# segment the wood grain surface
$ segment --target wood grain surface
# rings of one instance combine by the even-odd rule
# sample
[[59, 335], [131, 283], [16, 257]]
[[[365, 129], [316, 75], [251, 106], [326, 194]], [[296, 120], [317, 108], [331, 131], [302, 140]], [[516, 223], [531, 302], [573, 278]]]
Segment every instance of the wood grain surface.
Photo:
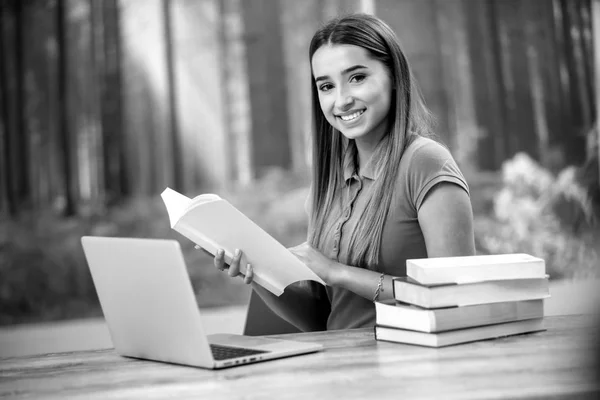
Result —
[[103, 350], [0, 359], [0, 398], [97, 399], [158, 399], [162, 398], [227, 399], [335, 399], [433, 398], [456, 399], [537, 398], [595, 398], [599, 393], [595, 365], [600, 348], [599, 321], [588, 314], [545, 318], [547, 331], [436, 349], [375, 341], [371, 329], [280, 335], [275, 337], [323, 343], [326, 349], [321, 352], [216, 371], [119, 357], [113, 350]]

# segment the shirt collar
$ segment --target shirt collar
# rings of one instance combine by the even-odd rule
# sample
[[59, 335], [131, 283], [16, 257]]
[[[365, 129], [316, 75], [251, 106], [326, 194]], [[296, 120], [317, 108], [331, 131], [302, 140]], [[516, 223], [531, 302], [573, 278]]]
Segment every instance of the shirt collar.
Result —
[[[343, 160], [343, 174], [344, 182], [348, 184], [348, 180], [354, 176], [357, 169], [355, 162], [356, 147], [352, 145], [348, 145], [344, 153]], [[366, 178], [372, 180], [376, 180], [378, 174], [376, 173], [374, 163], [374, 158], [376, 157], [372, 157], [362, 169], [361, 177]]]

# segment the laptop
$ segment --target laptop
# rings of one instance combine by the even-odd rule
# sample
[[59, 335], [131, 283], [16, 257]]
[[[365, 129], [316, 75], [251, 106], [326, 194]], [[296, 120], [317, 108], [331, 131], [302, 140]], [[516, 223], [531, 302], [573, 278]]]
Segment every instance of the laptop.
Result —
[[214, 369], [219, 369], [291, 356], [316, 352], [322, 349], [321, 344], [230, 334], [205, 335], [201, 318], [179, 242], [172, 240], [83, 236], [81, 241], [115, 350], [121, 356]]

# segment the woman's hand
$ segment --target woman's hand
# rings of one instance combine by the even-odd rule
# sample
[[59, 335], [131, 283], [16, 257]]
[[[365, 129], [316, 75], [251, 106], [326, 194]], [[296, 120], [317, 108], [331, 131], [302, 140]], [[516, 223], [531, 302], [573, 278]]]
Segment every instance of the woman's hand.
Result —
[[236, 250], [233, 258], [229, 267], [225, 264], [224, 249], [219, 249], [216, 254], [214, 258], [214, 263], [215, 267], [221, 271], [229, 270], [227, 272], [230, 277], [235, 277], [239, 276], [243, 278], [245, 284], [249, 284], [252, 283], [254, 275], [253, 270], [251, 264], [247, 264], [244, 268], [242, 273], [242, 268], [240, 265], [240, 261], [242, 257], [242, 252], [238, 249]]
[[328, 258], [305, 242], [295, 247], [289, 248], [290, 251], [314, 272], [328, 285], [332, 286], [336, 270], [336, 268], [339, 264]]

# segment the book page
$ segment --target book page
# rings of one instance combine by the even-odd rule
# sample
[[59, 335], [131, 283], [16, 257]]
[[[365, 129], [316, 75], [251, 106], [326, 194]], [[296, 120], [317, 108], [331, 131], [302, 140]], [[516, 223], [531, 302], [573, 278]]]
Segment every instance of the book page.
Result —
[[[226, 253], [226, 261], [231, 259], [236, 249], [241, 249], [243, 253], [241, 266], [242, 270], [248, 262], [252, 265], [254, 272], [254, 281], [279, 297], [290, 283], [305, 280], [312, 280], [324, 284], [318, 276], [287, 249], [250, 219], [225, 200], [220, 198], [212, 201], [188, 204], [182, 212], [178, 207], [184, 203], [183, 199], [167, 192], [163, 198], [171, 219], [171, 213], [181, 216], [172, 224], [172, 228], [208, 251], [214, 255], [217, 248], [223, 248]], [[168, 205], [167, 201], [173, 202]]]
[[170, 221], [171, 228], [173, 228], [177, 222], [181, 217], [184, 213], [188, 206], [191, 204], [192, 200], [189, 198], [169, 188], [167, 188], [160, 194], [166, 207]]
[[192, 203], [194, 204], [198, 204], [213, 201], [214, 201], [222, 199], [218, 195], [214, 194], [203, 194], [193, 198]]

